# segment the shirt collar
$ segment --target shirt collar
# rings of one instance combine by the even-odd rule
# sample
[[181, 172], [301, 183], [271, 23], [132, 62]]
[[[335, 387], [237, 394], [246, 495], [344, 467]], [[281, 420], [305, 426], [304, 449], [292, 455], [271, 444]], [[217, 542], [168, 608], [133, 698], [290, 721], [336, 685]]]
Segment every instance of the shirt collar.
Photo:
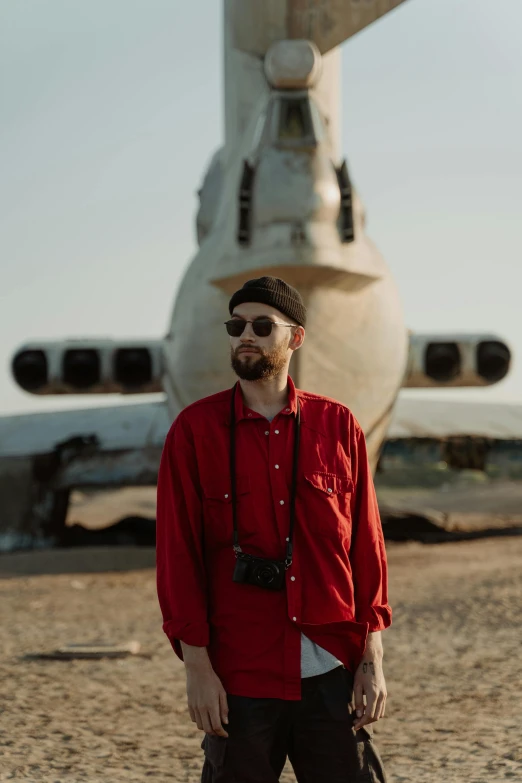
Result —
[[[260, 414], [247, 408], [244, 402], [239, 383], [237, 381], [232, 393], [235, 391], [235, 414], [236, 422], [245, 419], [262, 418]], [[282, 415], [289, 415], [297, 413], [297, 393], [296, 388], [291, 376], [288, 376], [288, 405], [281, 412]]]

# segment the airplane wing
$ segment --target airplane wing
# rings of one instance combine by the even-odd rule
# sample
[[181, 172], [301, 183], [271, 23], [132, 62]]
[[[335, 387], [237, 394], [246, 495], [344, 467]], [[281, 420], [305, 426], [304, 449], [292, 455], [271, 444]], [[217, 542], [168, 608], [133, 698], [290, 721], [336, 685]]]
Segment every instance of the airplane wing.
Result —
[[17, 472], [16, 468], [31, 462], [32, 469], [56, 490], [77, 486], [154, 485], [162, 447], [171, 422], [166, 402], [162, 401], [110, 407], [35, 413], [0, 417], [0, 491], [2, 482], [2, 474]]
[[399, 396], [387, 435], [387, 439], [431, 438], [436, 439], [458, 436], [468, 436], [483, 437], [501, 440], [522, 440], [522, 404], [514, 403], [498, 403], [475, 401], [463, 401], [436, 399], [415, 399]]
[[[7, 485], [17, 470], [28, 472], [57, 491], [75, 487], [97, 487], [154, 485], [164, 440], [172, 421], [165, 400], [130, 405], [5, 416], [0, 417], [0, 494], [5, 495]], [[511, 403], [463, 402], [452, 400], [416, 399], [400, 396], [396, 405], [386, 440], [421, 438], [441, 439], [458, 436], [473, 436], [505, 440], [522, 439], [522, 405]]]
[[[15, 415], [0, 417], [0, 481], [3, 466], [30, 461], [47, 465], [46, 478], [57, 488], [93, 486], [154, 485], [163, 443], [172, 420], [165, 401], [108, 407]], [[439, 439], [455, 436], [476, 436], [502, 440], [522, 439], [522, 404], [423, 399], [399, 396], [386, 439], [434, 438]]]
[[[0, 551], [44, 545], [46, 541], [59, 538], [65, 529], [70, 490], [74, 488], [116, 488], [124, 486], [155, 486], [164, 441], [172, 420], [165, 399], [160, 401], [110, 407], [35, 413], [0, 417]], [[399, 397], [386, 440], [426, 438], [436, 440], [463, 435], [505, 440], [522, 440], [522, 404], [510, 404], [448, 401]]]

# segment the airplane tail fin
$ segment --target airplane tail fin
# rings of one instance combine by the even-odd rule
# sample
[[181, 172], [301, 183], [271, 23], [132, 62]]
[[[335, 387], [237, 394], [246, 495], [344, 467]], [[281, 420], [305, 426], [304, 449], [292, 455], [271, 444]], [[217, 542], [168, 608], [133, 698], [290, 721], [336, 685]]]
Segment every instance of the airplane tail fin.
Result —
[[252, 54], [263, 56], [273, 42], [284, 39], [311, 39], [317, 46], [322, 54], [337, 46], [401, 4], [406, 0], [227, 0], [229, 11], [231, 15], [234, 47]]

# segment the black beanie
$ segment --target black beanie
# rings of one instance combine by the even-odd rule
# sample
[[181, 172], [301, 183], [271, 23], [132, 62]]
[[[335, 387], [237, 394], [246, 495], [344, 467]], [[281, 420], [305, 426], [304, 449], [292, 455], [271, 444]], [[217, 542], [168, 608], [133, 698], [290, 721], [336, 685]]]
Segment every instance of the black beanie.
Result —
[[247, 302], [257, 302], [266, 304], [275, 308], [301, 326], [305, 327], [306, 321], [306, 310], [300, 293], [294, 288], [281, 279], [269, 276], [250, 280], [245, 283], [242, 288], [234, 293], [229, 303], [229, 311], [231, 315], [237, 305]]

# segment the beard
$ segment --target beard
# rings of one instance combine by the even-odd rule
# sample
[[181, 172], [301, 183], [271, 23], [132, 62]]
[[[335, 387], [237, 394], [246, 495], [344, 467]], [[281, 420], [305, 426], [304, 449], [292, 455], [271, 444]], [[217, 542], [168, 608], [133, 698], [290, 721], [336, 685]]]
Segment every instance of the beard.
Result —
[[282, 371], [287, 362], [288, 343], [276, 347], [271, 351], [264, 351], [258, 348], [254, 349], [259, 352], [257, 356], [249, 356], [242, 358], [238, 352], [231, 349], [231, 365], [233, 370], [240, 379], [247, 381], [253, 381], [264, 380], [275, 377]]

